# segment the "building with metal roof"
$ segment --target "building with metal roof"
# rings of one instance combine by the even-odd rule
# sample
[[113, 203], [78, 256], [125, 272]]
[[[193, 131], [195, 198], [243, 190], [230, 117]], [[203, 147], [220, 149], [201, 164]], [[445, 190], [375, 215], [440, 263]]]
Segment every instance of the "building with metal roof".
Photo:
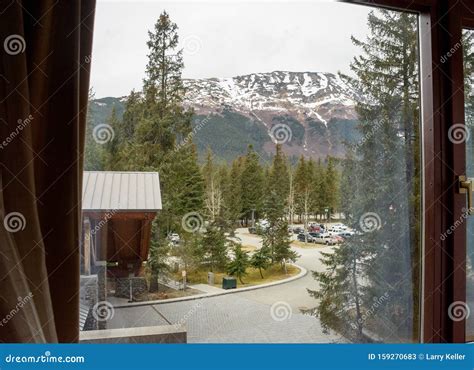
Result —
[[92, 266], [98, 261], [105, 261], [109, 265], [108, 273], [118, 277], [134, 275], [140, 275], [142, 264], [148, 257], [152, 222], [158, 212], [162, 207], [159, 173], [153, 172], [85, 171], [83, 177], [82, 207], [83, 211], [83, 228], [82, 259], [81, 270], [84, 275], [91, 273]]
[[162, 209], [159, 174], [156, 172], [130, 172], [108, 171], [85, 171], [83, 177], [83, 186], [82, 209], [85, 211], [111, 211], [115, 210], [120, 211], [157, 211]]

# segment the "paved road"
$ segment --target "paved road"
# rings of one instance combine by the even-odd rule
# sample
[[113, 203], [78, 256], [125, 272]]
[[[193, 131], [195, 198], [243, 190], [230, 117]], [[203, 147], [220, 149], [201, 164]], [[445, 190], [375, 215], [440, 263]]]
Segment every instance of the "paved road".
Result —
[[[316, 289], [317, 285], [309, 272], [305, 277], [291, 282], [271, 287], [196, 300], [116, 309], [114, 316], [107, 327], [112, 328], [185, 323], [188, 331], [188, 342], [193, 343], [317, 343], [342, 342], [338, 335], [324, 333], [317, 319], [300, 313], [300, 309], [314, 306], [317, 302], [307, 294], [306, 288]], [[320, 251], [330, 251], [332, 247], [305, 249], [293, 247], [300, 255], [297, 263], [309, 270], [321, 270]], [[260, 247], [259, 238], [252, 235], [239, 234], [244, 244]]]
[[[288, 303], [294, 311], [314, 307], [316, 302], [314, 298], [311, 298], [307, 292], [308, 288], [313, 290], [318, 288], [316, 281], [312, 277], [311, 271], [322, 271], [323, 267], [320, 261], [320, 252], [330, 252], [333, 247], [318, 247], [310, 249], [304, 249], [293, 246], [293, 248], [300, 256], [296, 263], [307, 269], [308, 273], [305, 277], [289, 283], [272, 287], [239, 293], [240, 296], [254, 300], [254, 301], [270, 305], [277, 301], [284, 301]], [[254, 246], [260, 249], [261, 245], [261, 239], [259, 236], [246, 233], [246, 229], [238, 229], [236, 235], [241, 238], [244, 244]]]

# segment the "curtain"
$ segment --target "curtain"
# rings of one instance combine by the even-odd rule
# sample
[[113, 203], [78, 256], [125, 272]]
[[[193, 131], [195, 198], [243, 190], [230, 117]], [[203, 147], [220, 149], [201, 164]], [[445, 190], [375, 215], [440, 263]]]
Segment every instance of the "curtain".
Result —
[[82, 161], [89, 82], [95, 0], [22, 0], [0, 0], [0, 267], [0, 342], [77, 342], [79, 334], [79, 242], [81, 218]]

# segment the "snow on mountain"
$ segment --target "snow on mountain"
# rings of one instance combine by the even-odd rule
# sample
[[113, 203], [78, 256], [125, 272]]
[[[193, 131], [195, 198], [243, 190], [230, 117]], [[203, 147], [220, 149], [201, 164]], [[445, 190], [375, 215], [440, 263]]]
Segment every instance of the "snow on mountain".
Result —
[[[317, 72], [297, 72], [276, 71], [268, 73], [256, 73], [228, 78], [184, 79], [186, 88], [185, 105], [194, 109], [195, 115], [192, 122], [195, 127], [193, 140], [202, 156], [209, 146], [219, 158], [230, 160], [245, 153], [250, 143], [263, 158], [269, 158], [275, 149], [275, 143], [281, 143], [285, 152], [289, 157], [297, 158], [301, 155], [314, 158], [324, 158], [328, 155], [342, 158], [346, 151], [346, 144], [360, 139], [355, 104], [362, 98], [348, 86], [337, 74]], [[119, 116], [122, 114], [127, 97], [95, 99], [90, 108], [95, 122], [105, 122], [114, 105]]]
[[277, 114], [288, 114], [294, 116], [312, 118], [325, 124], [332, 118], [355, 119], [354, 106], [359, 97], [338, 75], [332, 73], [275, 71], [270, 73], [258, 73], [228, 78], [216, 78], [185, 80], [184, 82], [187, 89], [186, 104], [193, 107], [198, 113], [204, 114], [224, 108], [229, 108], [235, 111], [246, 114], [262, 111], [273, 112]]

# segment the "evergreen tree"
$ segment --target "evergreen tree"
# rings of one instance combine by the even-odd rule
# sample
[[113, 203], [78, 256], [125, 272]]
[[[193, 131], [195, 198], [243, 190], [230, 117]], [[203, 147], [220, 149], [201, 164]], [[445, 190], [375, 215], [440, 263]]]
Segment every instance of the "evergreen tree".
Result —
[[[341, 332], [360, 336], [363, 326], [387, 341], [418, 339], [417, 327], [419, 291], [418, 259], [420, 248], [418, 231], [419, 195], [419, 126], [418, 33], [416, 15], [385, 10], [378, 10], [370, 13], [368, 20], [369, 34], [366, 41], [353, 39], [354, 44], [362, 49], [362, 54], [355, 58], [351, 66], [355, 78], [343, 77], [365, 98], [357, 104], [360, 131], [362, 139], [355, 147], [352, 162], [346, 161], [351, 171], [343, 172], [345, 187], [352, 182], [353, 196], [344, 197], [342, 207], [349, 216], [348, 222], [358, 232], [344, 247], [336, 248], [331, 259], [323, 259], [328, 274], [332, 272], [331, 278], [324, 279], [323, 275], [314, 275], [322, 285], [328, 284], [321, 292], [320, 303], [316, 309], [324, 325], [337, 327], [338, 323]], [[370, 311], [370, 316], [363, 322], [358, 321], [355, 329], [345, 324], [342, 318], [331, 320], [334, 308], [330, 303], [332, 299], [340, 307], [344, 307], [344, 316], [356, 318]], [[390, 299], [374, 308], [374, 301], [387, 294]], [[369, 233], [365, 224], [367, 215], [371, 215]], [[355, 305], [356, 297], [360, 306]]]
[[295, 176], [293, 168], [290, 165], [288, 172], [288, 195], [287, 202], [288, 220], [290, 224], [294, 224], [294, 218], [296, 209], [295, 198]]
[[91, 112], [91, 103], [94, 98], [94, 92], [90, 88], [88, 99], [89, 102], [88, 107], [86, 123], [85, 143], [84, 152], [84, 169], [90, 171], [104, 170], [104, 149], [103, 145], [98, 143], [94, 137], [93, 131], [96, 124], [93, 120]]
[[230, 173], [227, 164], [222, 164], [217, 171], [218, 185], [220, 189], [221, 194], [222, 202], [220, 209], [219, 219], [222, 220], [222, 224], [233, 234], [234, 233], [235, 221], [232, 217], [230, 199], [231, 185], [232, 187]]
[[327, 166], [324, 173], [321, 179], [321, 191], [323, 195], [323, 207], [328, 208], [329, 210], [329, 214], [334, 213], [339, 203], [339, 190], [338, 183], [339, 185], [338, 175], [335, 167], [334, 158], [329, 157], [327, 161]]
[[[192, 144], [186, 144], [173, 154], [174, 160], [161, 170], [165, 177], [162, 181], [163, 209], [160, 214], [167, 219], [168, 231], [181, 230], [186, 233], [188, 231], [183, 228], [183, 223], [186, 223], [185, 216], [192, 213], [199, 215], [195, 221], [201, 223], [200, 227], [204, 226], [203, 208], [204, 204], [204, 181], [199, 167], [197, 163], [197, 155], [195, 146]], [[194, 234], [197, 229], [190, 233], [190, 235]]]
[[121, 140], [122, 138], [119, 131], [120, 120], [118, 119], [115, 106], [112, 109], [111, 113], [107, 120], [107, 124], [111, 129], [113, 133], [113, 138], [102, 145], [104, 145], [104, 152], [103, 156], [104, 160], [104, 166], [106, 170], [116, 170], [120, 161], [119, 159], [122, 142]]
[[[147, 44], [149, 51], [142, 96], [133, 92], [127, 102], [120, 131], [125, 140], [125, 149], [123, 153], [128, 162], [127, 169], [150, 171], [159, 171], [162, 191], [163, 210], [159, 213], [160, 236], [163, 237], [171, 231], [179, 232], [182, 238], [183, 249], [197, 247], [196, 240], [200, 238], [199, 229], [205, 225], [197, 225], [197, 230], [190, 230], [186, 226], [188, 214], [194, 214], [192, 222], [204, 223], [203, 211], [204, 201], [204, 183], [198, 163], [195, 145], [190, 141], [176, 149], [174, 144], [191, 131], [192, 111], [185, 110], [183, 103], [185, 92], [181, 76], [183, 67], [182, 52], [178, 47], [177, 25], [171, 21], [168, 13], [163, 12], [157, 21], [153, 31], [149, 32], [149, 40]], [[194, 257], [194, 252], [188, 253], [185, 255]]]
[[[466, 153], [467, 157], [466, 166], [466, 172], [468, 176], [472, 176], [474, 173], [474, 162], [472, 159], [474, 156], [474, 149], [471, 141], [474, 140], [474, 32], [471, 30], [464, 30], [462, 38], [464, 69], [465, 110], [465, 123], [470, 134], [470, 140], [466, 142]], [[474, 240], [471, 236], [468, 240], [468, 254], [471, 271], [474, 269]], [[470, 229], [472, 225], [468, 224], [466, 228]], [[473, 222], [468, 219], [468, 223]]]
[[204, 259], [202, 247], [202, 237], [199, 233], [195, 233], [192, 237], [186, 237], [181, 239], [178, 245], [172, 248], [172, 254], [177, 257], [178, 257], [182, 264], [185, 271], [190, 272], [196, 270], [201, 267], [201, 263]]
[[254, 268], [258, 269], [261, 277], [263, 279], [264, 277], [262, 271], [266, 269], [270, 264], [270, 257], [268, 253], [268, 249], [266, 248], [261, 248], [253, 254], [250, 260], [250, 265]]
[[202, 248], [203, 262], [209, 266], [210, 271], [214, 271], [215, 267], [216, 268], [220, 269], [225, 267], [228, 261], [227, 251], [228, 251], [230, 241], [227, 238], [223, 229], [214, 223], [207, 226], [202, 243]]
[[219, 219], [222, 214], [223, 202], [223, 196], [220, 182], [218, 176], [218, 170], [214, 163], [213, 154], [210, 148], [208, 148], [206, 159], [204, 166], [202, 171], [204, 180], [205, 188], [205, 204], [206, 214], [208, 217], [210, 223], [214, 222]]
[[168, 242], [157, 235], [159, 231], [158, 230], [157, 220], [154, 220], [152, 227], [152, 234], [149, 257], [147, 261], [147, 266], [151, 274], [150, 284], [149, 289], [150, 292], [154, 292], [158, 291], [158, 279], [159, 275], [168, 272], [169, 268], [166, 262], [170, 248]]
[[242, 212], [246, 221], [246, 225], [248, 225], [248, 219], [252, 217], [252, 212], [255, 212], [257, 216], [262, 210], [264, 198], [264, 174], [263, 169], [259, 162], [258, 156], [251, 145], [249, 145], [247, 154], [246, 154], [240, 178], [241, 182], [241, 194]]
[[224, 194], [224, 201], [228, 209], [229, 215], [229, 219], [232, 224], [241, 219], [243, 215], [242, 196], [242, 179], [241, 181], [244, 160], [243, 157], [239, 157], [232, 162], [229, 177], [229, 185], [228, 190]]
[[242, 250], [240, 245], [236, 244], [234, 247], [234, 259], [228, 263], [227, 269], [227, 273], [232, 276], [234, 276], [239, 279], [240, 283], [244, 284], [242, 278], [247, 274], [246, 270], [249, 265], [249, 260], [248, 253]]
[[143, 103], [138, 108], [133, 100], [123, 116], [128, 117], [136, 110], [143, 113], [130, 129], [133, 133], [132, 149], [135, 154], [132, 160], [144, 170], [160, 168], [166, 162], [173, 161], [173, 149], [177, 141], [191, 132], [191, 120], [193, 112], [185, 110], [182, 104], [185, 92], [181, 77], [183, 67], [182, 50], [177, 50], [178, 40], [177, 25], [170, 20], [168, 13], [163, 12], [156, 23], [153, 32], [149, 32], [149, 40], [147, 44], [149, 51], [143, 90]]
[[303, 217], [304, 229], [307, 230], [308, 228], [309, 215], [313, 207], [314, 175], [314, 162], [311, 160], [306, 162], [305, 157], [301, 156], [296, 168], [295, 175], [295, 195], [297, 212]]
[[333, 267], [321, 272], [315, 271], [312, 272], [313, 277], [319, 282], [319, 288], [315, 290], [308, 289], [309, 295], [320, 301], [318, 307], [302, 311], [318, 317], [319, 317], [324, 330], [327, 332], [332, 329], [359, 343], [368, 341], [363, 332], [364, 326], [364, 318], [362, 308], [363, 302], [367, 300], [366, 293], [360, 281], [362, 277], [367, 276], [366, 267], [362, 261], [367, 257], [364, 250], [358, 247], [357, 243], [352, 245], [352, 239], [338, 248], [334, 253], [321, 252], [322, 257], [321, 262], [326, 266]]
[[312, 189], [311, 193], [312, 201], [311, 205], [312, 211], [315, 215], [323, 213], [327, 203], [327, 196], [325, 191], [334, 191], [334, 189], [329, 189], [325, 186], [326, 172], [324, 167], [319, 159], [316, 163], [312, 164], [313, 170]]
[[185, 91], [181, 75], [184, 67], [183, 58], [183, 50], [177, 50], [179, 41], [177, 24], [172, 22], [168, 14], [165, 10], [160, 16], [155, 25], [153, 32], [149, 30], [149, 40], [147, 43], [149, 50], [148, 59], [148, 63], [146, 67], [146, 77], [144, 81], [144, 85], [145, 101], [154, 103], [147, 107], [152, 118], [156, 112], [158, 119], [163, 119], [169, 115], [179, 120], [172, 123], [167, 120], [164, 122], [171, 125], [167, 128], [177, 133], [188, 132], [190, 128], [189, 123], [184, 118], [190, 118], [190, 116], [183, 116], [183, 108], [182, 104]]
[[346, 158], [343, 160], [342, 169], [343, 176], [341, 176], [339, 188], [340, 189], [339, 193], [344, 194], [344, 198], [340, 198], [339, 208], [346, 218], [346, 223], [353, 225], [352, 224], [351, 205], [355, 204], [356, 200], [356, 194], [361, 194], [356, 188], [358, 183], [357, 164], [353, 153], [349, 147], [347, 150]]
[[113, 158], [109, 158], [108, 168], [116, 170], [137, 170], [143, 163], [139, 153], [136, 152], [136, 146], [134, 145], [135, 135], [135, 131], [138, 124], [143, 117], [145, 104], [140, 94], [132, 90], [125, 104], [125, 108], [122, 119], [118, 120], [114, 126], [115, 136], [118, 146], [117, 152]]
[[276, 144], [276, 153], [273, 158], [272, 166], [268, 170], [268, 174], [264, 177], [268, 180], [267, 195], [273, 192], [277, 195], [276, 196], [282, 199], [282, 202], [278, 202], [281, 206], [281, 217], [285, 214], [287, 206], [288, 197], [289, 191], [289, 171], [286, 158], [282, 150], [281, 144]]
[[288, 232], [288, 224], [281, 213], [282, 206], [284, 199], [280, 198], [275, 191], [272, 191], [266, 199], [265, 208], [266, 212], [265, 215], [269, 223], [262, 236], [262, 247], [266, 253], [270, 256], [272, 263], [280, 263], [286, 270], [286, 262], [295, 262], [298, 256], [291, 248], [291, 241]]

